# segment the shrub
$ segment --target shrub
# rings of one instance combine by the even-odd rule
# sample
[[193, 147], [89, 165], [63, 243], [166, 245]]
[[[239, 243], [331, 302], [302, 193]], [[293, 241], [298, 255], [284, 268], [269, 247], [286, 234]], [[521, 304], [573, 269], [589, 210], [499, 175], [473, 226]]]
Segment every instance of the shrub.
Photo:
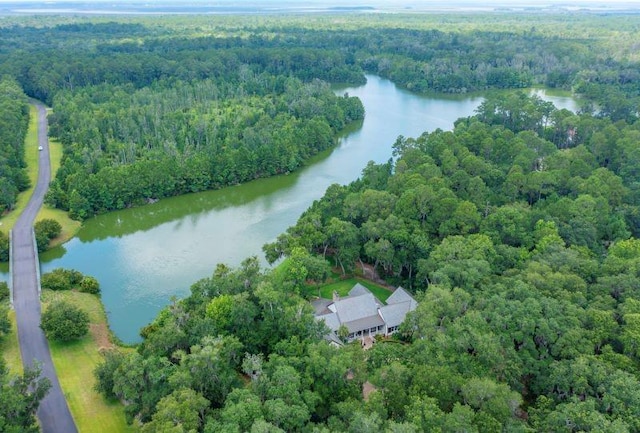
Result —
[[111, 350], [104, 353], [105, 358], [104, 362], [100, 364], [95, 368], [94, 373], [96, 380], [94, 387], [95, 390], [103, 395], [107, 398], [116, 399], [117, 397], [113, 390], [114, 386], [114, 378], [117, 371], [124, 359], [124, 355], [120, 352], [115, 350]]
[[[11, 328], [11, 323], [8, 316], [9, 310], [8, 305], [4, 304], [0, 304], [0, 339], [10, 332]], [[2, 366], [0, 364], [0, 369]]]
[[89, 318], [88, 314], [79, 308], [73, 305], [63, 301], [58, 301], [51, 304], [42, 315], [41, 322], [41, 327], [48, 338], [61, 341], [69, 341], [80, 338], [88, 333], [89, 325]]
[[72, 288], [73, 288], [79, 285], [85, 277], [82, 273], [76, 270], [72, 269], [62, 269], [68, 280], [71, 287]]
[[[72, 269], [56, 268], [53, 271], [43, 274], [41, 278], [41, 287], [53, 290], [69, 290], [77, 287], [81, 292], [96, 293], [99, 291], [83, 290], [82, 283], [85, 278], [90, 278], [96, 280], [92, 277], [85, 277], [81, 272]], [[95, 282], [97, 285], [97, 280]]]
[[58, 268], [48, 273], [43, 274], [41, 278], [41, 287], [44, 288], [54, 290], [70, 290], [72, 287], [69, 277], [65, 269]]
[[0, 303], [5, 302], [3, 301], [9, 300], [10, 296], [10, 292], [8, 284], [5, 282], [0, 282]]
[[9, 261], [9, 253], [10, 249], [9, 242], [9, 236], [3, 232], [1, 230], [0, 232], [0, 261], [5, 262]]
[[99, 283], [97, 279], [93, 277], [89, 276], [84, 276], [80, 282], [79, 288], [81, 292], [93, 294], [98, 294], [100, 291]]
[[62, 228], [60, 224], [56, 221], [52, 219], [45, 219], [39, 221], [35, 223], [34, 227], [35, 235], [37, 246], [39, 252], [45, 251], [48, 248], [50, 240], [58, 236], [61, 232]]

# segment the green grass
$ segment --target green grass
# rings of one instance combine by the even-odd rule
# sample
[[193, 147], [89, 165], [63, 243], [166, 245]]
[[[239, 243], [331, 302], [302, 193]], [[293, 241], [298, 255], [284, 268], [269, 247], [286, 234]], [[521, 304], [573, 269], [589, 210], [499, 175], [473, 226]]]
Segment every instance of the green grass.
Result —
[[108, 401], [93, 389], [95, 381], [93, 371], [98, 363], [102, 362], [102, 356], [99, 351], [104, 342], [106, 329], [106, 317], [102, 304], [97, 296], [73, 291], [57, 292], [43, 290], [43, 301], [46, 305], [54, 300], [62, 299], [79, 307], [88, 313], [92, 326], [91, 334], [77, 341], [70, 343], [61, 343], [50, 341], [50, 347], [53, 360], [62, 389], [80, 433], [89, 432], [104, 433], [135, 432], [135, 427], [126, 424], [123, 406], [118, 402]]
[[349, 292], [357, 282], [368, 288], [380, 301], [385, 302], [392, 293], [389, 289], [383, 287], [364, 279], [355, 277], [342, 280], [336, 282], [316, 287], [310, 287], [305, 290], [306, 294], [310, 296], [318, 296], [318, 293], [322, 298], [331, 299], [334, 291], [338, 293], [341, 296], [347, 296]]
[[[44, 204], [38, 214], [35, 220], [49, 219], [53, 219], [59, 222], [62, 228], [60, 235], [52, 240], [50, 246], [52, 247], [63, 243], [71, 239], [77, 233], [81, 226], [81, 222], [73, 220], [69, 217], [67, 212], [57, 209], [52, 208]], [[63, 153], [63, 148], [61, 143], [56, 140], [49, 139], [50, 162], [52, 179], [60, 167]]]
[[53, 219], [59, 222], [62, 228], [59, 236], [51, 240], [50, 247], [59, 245], [73, 238], [80, 228], [81, 226], [81, 222], [70, 219], [68, 213], [62, 210], [52, 208], [46, 205], [43, 205], [40, 210], [36, 218], [36, 222], [43, 219]]
[[21, 355], [18, 339], [16, 322], [15, 317], [15, 311], [12, 309], [9, 313], [9, 319], [10, 317], [12, 327], [10, 333], [0, 340], [0, 351], [1, 352], [7, 367], [12, 375], [17, 375], [22, 374], [23, 370]]

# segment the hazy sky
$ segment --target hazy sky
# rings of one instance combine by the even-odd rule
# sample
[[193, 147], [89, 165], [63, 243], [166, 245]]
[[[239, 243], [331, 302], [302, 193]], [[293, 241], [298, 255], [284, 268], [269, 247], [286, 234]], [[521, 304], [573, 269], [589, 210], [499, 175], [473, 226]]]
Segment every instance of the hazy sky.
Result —
[[235, 6], [244, 7], [255, 7], [259, 9], [278, 6], [290, 8], [302, 8], [306, 6], [325, 8], [339, 6], [370, 6], [381, 9], [390, 8], [395, 9], [409, 7], [415, 10], [426, 9], [490, 9], [494, 7], [541, 7], [558, 6], [575, 8], [582, 7], [593, 9], [640, 9], [640, 0], [487, 0], [483, 1], [471, 0], [0, 0], [0, 4], [32, 4], [47, 5], [46, 8], [55, 8], [67, 3], [83, 4], [83, 8], [91, 7], [91, 4], [113, 6], [120, 3], [136, 4], [149, 6], [158, 5], [176, 7], [183, 5], [193, 5], [231, 7]]
[[422, 4], [426, 6], [434, 4], [459, 4], [483, 6], [488, 4], [515, 5], [548, 6], [546, 5], [588, 4], [593, 6], [636, 5], [640, 5], [640, 0], [523, 0], [491, 0], [482, 2], [471, 0], [409, 0], [405, 1], [401, 0], [343, 0], [339, 1], [313, 0], [196, 0], [187, 0], [185, 1], [175, 0], [74, 0], [0, 0], [0, 3], [64, 3], [69, 2], [89, 4], [94, 3], [144, 3], [151, 4], [158, 3], [179, 5], [187, 3], [204, 3], [213, 6], [220, 4], [230, 5], [247, 3], [258, 4], [279, 4], [286, 3], [293, 4], [297, 3], [302, 4], [308, 3], [323, 4], [332, 3], [348, 5], [351, 4], [384, 4], [395, 5], [402, 3]]

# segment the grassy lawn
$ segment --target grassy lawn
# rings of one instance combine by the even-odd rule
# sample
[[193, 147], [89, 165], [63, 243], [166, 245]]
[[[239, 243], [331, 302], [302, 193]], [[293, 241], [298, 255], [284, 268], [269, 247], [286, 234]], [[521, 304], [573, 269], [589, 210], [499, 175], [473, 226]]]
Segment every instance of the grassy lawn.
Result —
[[75, 342], [64, 344], [50, 341], [50, 347], [53, 360], [63, 391], [78, 428], [79, 432], [115, 432], [136, 432], [135, 428], [126, 424], [123, 407], [119, 402], [109, 402], [92, 389], [95, 381], [93, 374], [94, 367], [103, 360], [98, 350], [109, 345], [106, 317], [103, 307], [97, 296], [72, 291], [58, 292], [43, 289], [43, 301], [45, 306], [54, 300], [63, 299], [81, 308], [89, 314], [91, 322], [91, 334]]
[[[35, 220], [52, 219], [58, 221], [62, 227], [62, 230], [57, 238], [51, 240], [51, 247], [64, 243], [76, 235], [81, 225], [80, 221], [75, 221], [70, 218], [68, 213], [59, 209], [54, 209], [44, 204]], [[55, 140], [49, 139], [49, 159], [51, 162], [51, 177], [53, 178], [60, 167], [60, 163], [62, 160], [62, 143]]]
[[[77, 233], [81, 226], [81, 222], [73, 220], [69, 217], [67, 212], [49, 207], [45, 203], [40, 210], [36, 218], [36, 221], [44, 219], [53, 219], [59, 222], [62, 227], [61, 234], [52, 240], [50, 246], [55, 246], [63, 243], [71, 239]], [[52, 179], [60, 167], [63, 151], [62, 144], [56, 140], [50, 139], [49, 142], [50, 160]]]
[[341, 296], [347, 296], [349, 291], [352, 289], [355, 284], [359, 283], [367, 288], [381, 301], [386, 302], [387, 298], [393, 293], [388, 289], [366, 280], [355, 277], [316, 287], [311, 287], [307, 288], [306, 293], [311, 296], [318, 296], [318, 292], [322, 298], [331, 299], [334, 291], [338, 293]]
[[81, 222], [73, 220], [68, 217], [68, 213], [59, 209], [54, 209], [46, 205], [43, 205], [40, 210], [36, 218], [36, 222], [43, 219], [54, 219], [60, 223], [62, 228], [61, 232], [59, 236], [51, 240], [50, 247], [59, 245], [73, 238], [80, 228], [81, 226]]
[[15, 311], [11, 310], [9, 313], [9, 317], [12, 325], [11, 332], [0, 341], [0, 351], [9, 370], [12, 375], [17, 375], [22, 374], [23, 370], [20, 350], [18, 341], [16, 321], [15, 318]]

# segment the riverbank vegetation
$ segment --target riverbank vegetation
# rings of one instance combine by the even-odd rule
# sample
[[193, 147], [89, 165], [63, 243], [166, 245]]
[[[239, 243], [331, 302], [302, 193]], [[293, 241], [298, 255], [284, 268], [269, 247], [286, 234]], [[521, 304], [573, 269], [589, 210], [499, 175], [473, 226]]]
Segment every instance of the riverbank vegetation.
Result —
[[[335, 142], [335, 135], [347, 124], [364, 116], [361, 102], [354, 98], [336, 97], [327, 85], [318, 81], [303, 83], [296, 79], [255, 73], [240, 68], [240, 78], [227, 75], [222, 79], [183, 83], [173, 81], [157, 82], [154, 86], [130, 93], [131, 89], [103, 86], [102, 90], [91, 87], [68, 97], [68, 101], [56, 100], [55, 114], [51, 116], [52, 130], [66, 146], [67, 154], [47, 196], [47, 203], [67, 209], [72, 217], [82, 219], [93, 214], [126, 207], [164, 197], [233, 185], [261, 177], [290, 172], [298, 168], [310, 157], [332, 146]], [[96, 92], [104, 94], [94, 103]], [[87, 154], [87, 145], [93, 149]]]
[[458, 93], [495, 88], [504, 89], [539, 84], [582, 92], [595, 104], [584, 107], [615, 120], [632, 118], [638, 103], [637, 70], [631, 47], [619, 34], [632, 35], [633, 25], [627, 18], [613, 15], [595, 18], [585, 14], [572, 17], [560, 36], [548, 27], [559, 18], [554, 16], [537, 29], [530, 17], [506, 31], [505, 22], [518, 22], [514, 15], [504, 14], [504, 22], [496, 23], [495, 16], [480, 15], [455, 31], [444, 18], [441, 26], [432, 18], [419, 25], [413, 17], [375, 17], [375, 26], [355, 13], [341, 26], [333, 26], [327, 17], [313, 19], [265, 17], [246, 20], [236, 17], [221, 17], [188, 25], [178, 18], [129, 18], [121, 22], [76, 19], [71, 22], [52, 20], [48, 25], [1, 27], [3, 44], [0, 53], [0, 71], [16, 78], [27, 94], [52, 104], [51, 132], [65, 147], [62, 164], [47, 196], [47, 203], [81, 220], [95, 214], [151, 202], [164, 197], [232, 185], [256, 178], [297, 170], [311, 156], [335, 143], [336, 134], [345, 124], [363, 117], [362, 105], [353, 99], [334, 96], [324, 82], [363, 83], [365, 72], [381, 75], [413, 91]]
[[[398, 137], [389, 163], [366, 165], [359, 180], [347, 186], [334, 185], [300, 217], [298, 223], [264, 248], [269, 261], [290, 260], [285, 270], [263, 271], [254, 257], [235, 270], [219, 264], [211, 277], [194, 283], [189, 297], [173, 301], [141, 332], [143, 343], [129, 353], [111, 352], [96, 369], [96, 389], [113, 401], [121, 400], [128, 422], [142, 422], [144, 432], [186, 428], [201, 432], [282, 431], [346, 432], [491, 431], [640, 431], [640, 405], [640, 303], [640, 150], [638, 57], [631, 49], [638, 33], [630, 17], [576, 15], [518, 22], [507, 13], [507, 25], [492, 14], [460, 28], [437, 29], [396, 17], [344, 18], [340, 28], [324, 19], [291, 18], [214, 19], [219, 28], [201, 21], [128, 19], [126, 23], [78, 21], [64, 24], [0, 28], [1, 69], [17, 78], [27, 93], [53, 104], [52, 130], [64, 146], [63, 162], [47, 199], [79, 218], [176, 194], [221, 186], [295, 169], [314, 153], [331, 145], [339, 128], [362, 115], [362, 106], [352, 98], [333, 96], [326, 82], [362, 82], [364, 72], [380, 74], [412, 90], [458, 93], [479, 89], [521, 87], [536, 83], [579, 91], [591, 102], [579, 113], [562, 110], [519, 91], [485, 99], [473, 117], [458, 120], [453, 131], [439, 130], [416, 137]], [[356, 344], [337, 349], [323, 341], [324, 327], [316, 321], [305, 294], [306, 279], [326, 275], [326, 259], [346, 275], [366, 265], [392, 283], [411, 289], [420, 303], [401, 328], [396, 344], [381, 341], [365, 352]], [[88, 373], [67, 361], [76, 352], [61, 352], [52, 344], [58, 374], [68, 379]], [[73, 413], [95, 403], [71, 403]]]
[[[366, 167], [360, 179], [347, 186], [334, 185], [276, 242], [265, 247], [269, 257], [287, 256], [286, 269], [263, 273], [253, 259], [234, 270], [220, 265], [212, 277], [193, 284], [190, 297], [171, 303], [142, 333], [144, 339], [135, 353], [109, 359], [98, 374], [101, 392], [125, 401], [128, 418], [141, 420], [149, 431], [183, 422], [207, 432], [248, 431], [266, 426], [277, 431], [450, 431], [451, 426], [468, 431], [573, 431], [566, 425], [578, 425], [582, 431], [638, 430], [640, 387], [637, 366], [638, 264], [640, 260], [637, 217], [640, 201], [636, 176], [630, 175], [640, 162], [632, 157], [637, 151], [638, 124], [555, 109], [540, 99], [517, 93], [485, 100], [473, 117], [457, 121], [454, 131], [437, 131], [414, 138], [400, 137], [395, 144], [395, 161]], [[382, 276], [414, 291], [420, 304], [401, 327], [400, 344], [379, 343], [364, 353], [358, 345], [335, 349], [322, 340], [323, 329], [314, 321], [311, 306], [297, 293], [305, 293], [304, 278], [319, 268], [311, 257], [329, 259], [349, 273], [366, 262]], [[180, 419], [169, 417], [180, 410]]]

